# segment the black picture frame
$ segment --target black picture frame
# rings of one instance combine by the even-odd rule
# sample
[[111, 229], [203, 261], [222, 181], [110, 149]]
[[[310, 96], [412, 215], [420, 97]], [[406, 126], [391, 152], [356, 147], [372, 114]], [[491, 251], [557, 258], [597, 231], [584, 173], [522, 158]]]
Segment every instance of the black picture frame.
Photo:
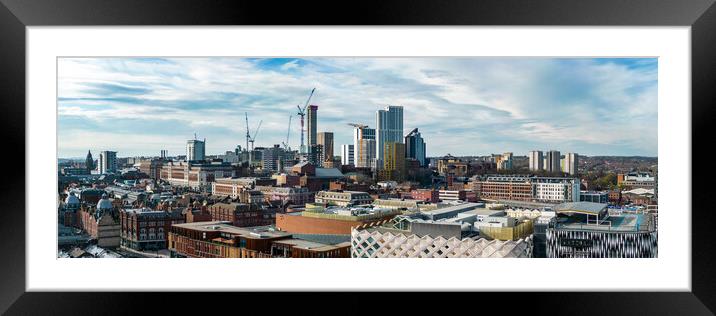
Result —
[[[161, 293], [42, 293], [25, 291], [25, 225], [26, 199], [33, 198], [32, 188], [25, 188], [26, 159], [25, 148], [25, 117], [26, 26], [103, 25], [427, 25], [476, 25], [691, 26], [692, 142], [692, 166], [707, 166], [709, 155], [704, 148], [713, 143], [709, 126], [714, 115], [713, 103], [716, 98], [716, 7], [713, 0], [634, 0], [630, 1], [600, 0], [576, 1], [572, 0], [426, 1], [392, 1], [343, 3], [339, 1], [324, 1], [279, 3], [268, 1], [158, 1], [136, 0], [114, 1], [84, 0], [0, 0], [0, 105], [3, 109], [2, 124], [6, 153], [13, 152], [5, 167], [6, 176], [0, 189], [5, 207], [0, 213], [0, 310], [8, 314], [61, 314], [134, 313], [136, 303], [144, 306], [143, 312], [162, 312], [185, 311], [186, 301], [229, 302], [238, 294], [205, 294], [171, 293], [167, 299], [177, 304], [154, 304], [163, 300]], [[709, 315], [716, 310], [716, 274], [713, 270], [715, 243], [710, 231], [716, 217], [706, 204], [708, 180], [693, 176], [692, 170], [683, 170], [692, 174], [691, 195], [683, 204], [692, 206], [692, 292], [604, 293], [519, 293], [515, 294], [479, 293], [463, 307], [474, 312], [472, 304], [479, 300], [504, 301], [502, 306], [511, 306], [518, 300], [531, 312], [604, 315], [653, 314]], [[322, 303], [333, 306], [329, 311], [357, 312], [368, 294], [322, 299]], [[316, 298], [305, 294], [292, 294], [270, 308], [295, 309], [293, 302], [306, 302]], [[449, 293], [430, 297], [441, 301], [450, 301]], [[275, 300], [274, 293], [263, 293], [257, 299]], [[401, 306], [400, 310], [422, 308], [422, 303], [412, 306]], [[688, 216], [688, 208], [684, 210], [674, 210]]]

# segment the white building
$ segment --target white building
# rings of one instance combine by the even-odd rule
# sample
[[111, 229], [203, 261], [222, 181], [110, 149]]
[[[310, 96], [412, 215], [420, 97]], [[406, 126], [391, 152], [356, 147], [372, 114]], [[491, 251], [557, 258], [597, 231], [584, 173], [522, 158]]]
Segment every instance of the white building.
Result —
[[101, 151], [99, 159], [99, 173], [102, 174], [108, 173], [112, 173], [117, 171], [117, 161], [116, 156], [117, 152], [113, 151]]
[[205, 140], [203, 141], [198, 140], [194, 139], [195, 140], [188, 140], [186, 146], [186, 161], [199, 161], [205, 159]]
[[563, 171], [571, 175], [576, 175], [578, 172], [578, 154], [576, 153], [568, 153], [565, 155], [564, 162]]
[[348, 144], [343, 144], [341, 147], [341, 164], [344, 165], [354, 165], [355, 167], [354, 154], [354, 145]]
[[446, 238], [442, 236], [433, 237], [428, 235], [420, 237], [414, 234], [407, 235], [402, 233], [376, 230], [358, 230], [354, 228], [351, 232], [351, 258], [358, 258], [527, 258], [532, 257], [532, 238], [528, 237], [524, 239], [503, 241], [496, 239], [491, 240], [467, 238], [461, 239], [454, 237]]
[[529, 170], [533, 171], [537, 171], [544, 170], [544, 164], [543, 152], [541, 151], [530, 151], [529, 156]]
[[533, 182], [534, 199], [541, 202], [555, 203], [572, 202], [580, 202], [580, 182], [578, 179], [564, 178], [537, 178], [538, 180]]

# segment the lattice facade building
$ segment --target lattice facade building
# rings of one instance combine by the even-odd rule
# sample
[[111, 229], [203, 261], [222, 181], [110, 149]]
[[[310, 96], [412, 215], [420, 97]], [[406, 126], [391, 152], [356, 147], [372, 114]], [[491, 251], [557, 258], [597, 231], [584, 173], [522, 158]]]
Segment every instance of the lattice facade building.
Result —
[[408, 235], [400, 233], [383, 232], [369, 229], [362, 230], [352, 229], [351, 236], [351, 257], [356, 258], [528, 258], [532, 256], [532, 241], [531, 237], [514, 241], [508, 241], [465, 238], [461, 239], [456, 238], [433, 237], [427, 235], [420, 237], [414, 234]]
[[573, 230], [547, 229], [547, 257], [552, 258], [656, 258], [658, 253], [657, 250], [657, 231], [635, 232], [591, 231]]

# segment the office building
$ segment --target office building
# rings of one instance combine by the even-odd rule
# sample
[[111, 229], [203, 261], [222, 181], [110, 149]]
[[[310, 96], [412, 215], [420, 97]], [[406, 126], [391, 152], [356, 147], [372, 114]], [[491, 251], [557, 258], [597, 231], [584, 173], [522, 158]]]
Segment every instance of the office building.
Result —
[[580, 191], [580, 201], [584, 202], [603, 203], [605, 203], [603, 204], [609, 203], [609, 192], [605, 191], [600, 192], [592, 191]]
[[311, 153], [317, 149], [311, 145], [317, 145], [317, 115], [318, 105], [311, 105], [308, 107], [307, 120], [307, 144], [308, 152]]
[[578, 154], [576, 153], [567, 153], [565, 156], [564, 161], [564, 165], [563, 172], [564, 172], [570, 175], [577, 175], [578, 173]]
[[639, 188], [650, 189], [656, 189], [656, 178], [647, 172], [632, 172], [624, 174], [617, 174], [617, 184], [622, 186], [627, 190]]
[[515, 175], [517, 176], [489, 176], [483, 179], [476, 179], [472, 180], [472, 189], [478, 194], [481, 199], [497, 201], [517, 201], [551, 203], [576, 202], [580, 201], [580, 180], [575, 178], [523, 176]]
[[343, 144], [341, 147], [341, 164], [344, 165], [351, 165], [355, 166], [354, 153], [354, 145], [348, 144]]
[[166, 150], [161, 150], [160, 153], [160, 158], [162, 159], [166, 159], [168, 156], [168, 151]]
[[561, 166], [560, 159], [561, 161], [561, 156], [560, 152], [555, 150], [550, 150], [552, 151], [547, 152], [545, 159], [546, 163], [544, 167], [547, 172], [558, 173], [556, 172], [561, 172]]
[[371, 167], [371, 163], [376, 157], [376, 130], [365, 126], [359, 126], [354, 129], [354, 166], [360, 168], [367, 168]]
[[382, 181], [386, 181], [390, 180], [395, 181], [402, 181], [405, 176], [405, 144], [394, 142], [386, 142], [384, 145], [383, 167], [378, 170], [378, 179]]
[[113, 173], [117, 171], [117, 152], [113, 151], [100, 151], [99, 166], [99, 174]]
[[334, 136], [332, 132], [321, 132], [317, 134], [317, 144], [322, 146], [322, 154], [324, 162], [333, 162], [334, 152]]
[[406, 158], [416, 159], [419, 163], [421, 167], [427, 166], [426, 153], [426, 145], [420, 133], [416, 127], [405, 137], [406, 154]]
[[529, 154], [529, 170], [532, 171], [539, 171], [544, 170], [544, 164], [543, 152], [541, 151], [530, 151]]
[[640, 214], [608, 215], [607, 204], [586, 202], [560, 204], [554, 208], [557, 215], [553, 226], [546, 229], [546, 250], [548, 258], [656, 258], [658, 253], [656, 224], [652, 214]]
[[194, 163], [183, 161], [169, 161], [163, 163], [160, 175], [161, 180], [164, 180], [175, 186], [189, 187], [198, 190], [206, 189], [211, 190], [211, 183], [220, 178], [233, 177], [235, 173], [234, 169], [230, 163], [222, 162], [216, 162]]
[[315, 203], [323, 203], [329, 205], [347, 207], [349, 206], [364, 205], [372, 203], [373, 200], [369, 194], [365, 192], [353, 191], [343, 191], [339, 192], [329, 191], [320, 191], [315, 194]]
[[386, 150], [385, 145], [388, 143], [403, 143], [403, 106], [389, 106], [382, 110], [378, 110], [376, 113], [376, 158], [380, 161], [384, 160], [385, 150]]
[[267, 171], [274, 172], [281, 171], [281, 168], [286, 157], [285, 149], [276, 144], [273, 147], [264, 149], [261, 156], [262, 165], [262, 169]]
[[203, 161], [205, 158], [205, 140], [203, 141], [194, 139], [192, 140], [187, 140], [186, 149], [186, 161]]

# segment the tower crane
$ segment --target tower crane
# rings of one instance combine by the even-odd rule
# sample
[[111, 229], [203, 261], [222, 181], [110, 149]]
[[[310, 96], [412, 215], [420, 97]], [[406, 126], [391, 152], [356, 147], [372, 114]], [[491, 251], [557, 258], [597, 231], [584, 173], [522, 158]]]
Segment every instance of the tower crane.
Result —
[[291, 125], [292, 116], [289, 116], [289, 121], [287, 131], [286, 142], [283, 142], [284, 149], [287, 151], [289, 151], [290, 150], [289, 145], [289, 139], [290, 135]]
[[300, 105], [297, 105], [298, 111], [298, 116], [300, 116], [301, 134], [301, 140], [300, 149], [301, 153], [304, 153], [305, 149], [304, 144], [304, 118], [306, 114], [306, 109], [309, 104], [311, 98], [315, 91], [315, 88], [313, 88], [303, 108], [302, 109]]
[[[263, 120], [260, 121], [258, 126], [254, 133], [253, 137], [251, 136], [249, 128], [248, 115], [245, 111], [246, 127], [246, 148], [249, 153], [249, 166], [250, 166], [253, 160], [253, 147], [256, 137], [261, 125], [262, 121]], [[251, 146], [249, 148], [249, 142]]]

